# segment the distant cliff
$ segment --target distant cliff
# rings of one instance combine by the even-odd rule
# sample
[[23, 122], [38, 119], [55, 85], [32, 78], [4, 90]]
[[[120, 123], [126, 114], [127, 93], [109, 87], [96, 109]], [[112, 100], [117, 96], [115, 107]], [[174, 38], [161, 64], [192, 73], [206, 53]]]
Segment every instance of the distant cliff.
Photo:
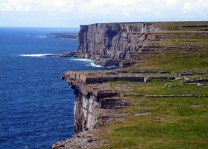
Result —
[[99, 24], [85, 25], [81, 25], [80, 31], [78, 35], [78, 47], [77, 51], [80, 58], [86, 58], [94, 60], [95, 63], [104, 66], [120, 66], [122, 67], [126, 65], [130, 65], [135, 62], [133, 58], [136, 53], [140, 53], [143, 49], [148, 48], [143, 44], [147, 41], [152, 40], [157, 40], [157, 37], [149, 33], [163, 32], [158, 28], [153, 27], [151, 23], [137, 23], [137, 26], [131, 24], [125, 23], [117, 24], [118, 23], [111, 24], [107, 24], [101, 23]]

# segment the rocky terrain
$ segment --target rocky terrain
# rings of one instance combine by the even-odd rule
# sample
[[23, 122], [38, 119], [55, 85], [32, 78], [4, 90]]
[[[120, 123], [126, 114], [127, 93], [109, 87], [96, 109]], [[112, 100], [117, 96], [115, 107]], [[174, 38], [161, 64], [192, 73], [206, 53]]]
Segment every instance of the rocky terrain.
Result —
[[48, 33], [46, 34], [37, 36], [40, 38], [67, 38], [77, 40], [77, 35], [74, 33]]
[[206, 148], [208, 140], [207, 126], [208, 92], [208, 22], [150, 22], [146, 23], [130, 23], [96, 24], [81, 26], [78, 38], [79, 45], [76, 53], [76, 57], [93, 59], [96, 64], [107, 66], [117, 65], [118, 69], [106, 71], [65, 72], [62, 77], [63, 80], [70, 84], [75, 91], [75, 106], [74, 111], [75, 117], [74, 126], [76, 133], [73, 138], [55, 143], [52, 148], [137, 148]]
[[44, 56], [51, 57], [74, 57], [76, 54], [76, 52], [64, 52], [66, 53], [52, 54], [47, 54]]
[[79, 43], [77, 51], [80, 58], [86, 58], [94, 60], [96, 64], [104, 66], [122, 66], [134, 64], [135, 60], [134, 56], [138, 53], [140, 53], [145, 49], [158, 48], [154, 46], [153, 47], [145, 46], [146, 41], [154, 41], [160, 39], [157, 37], [148, 33], [159, 33], [163, 31], [159, 28], [155, 28], [151, 23], [137, 23], [138, 27], [130, 24], [114, 24], [99, 24], [85, 25], [81, 26], [80, 31], [78, 35], [78, 43]]

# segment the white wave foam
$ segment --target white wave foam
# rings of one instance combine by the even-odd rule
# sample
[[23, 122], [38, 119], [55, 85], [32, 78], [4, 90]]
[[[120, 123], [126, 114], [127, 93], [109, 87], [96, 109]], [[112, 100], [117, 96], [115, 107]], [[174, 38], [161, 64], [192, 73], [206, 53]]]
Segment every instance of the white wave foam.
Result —
[[93, 63], [90, 63], [91, 66], [96, 67], [104, 67], [100, 65], [97, 65], [92, 62]]
[[[86, 59], [76, 58], [72, 58], [69, 60], [78, 61], [89, 62], [90, 64], [90, 66], [97, 67], [102, 67], [104, 66], [97, 65], [92, 62], [94, 61], [90, 59]], [[88, 64], [88, 66], [89, 66], [89, 65]]]
[[81, 59], [77, 58], [71, 58], [70, 60], [78, 61], [91, 62], [93, 61], [90, 59], [83, 59], [79, 58]]
[[43, 57], [51, 54], [21, 54], [18, 56], [29, 57]]

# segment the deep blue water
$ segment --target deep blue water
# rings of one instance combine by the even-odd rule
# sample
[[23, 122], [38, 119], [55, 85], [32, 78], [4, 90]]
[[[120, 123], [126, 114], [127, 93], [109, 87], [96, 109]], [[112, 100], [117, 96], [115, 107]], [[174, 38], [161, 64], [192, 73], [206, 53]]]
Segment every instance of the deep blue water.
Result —
[[74, 97], [73, 91], [68, 84], [60, 80], [61, 75], [68, 70], [92, 70], [105, 69], [92, 66], [89, 61], [81, 61], [76, 59], [52, 57], [46, 57], [33, 54], [59, 53], [69, 51], [74, 51], [77, 46], [77, 41], [68, 39], [46, 38], [38, 38], [39, 36], [48, 33], [70, 32], [76, 34], [77, 30], [68, 29], [24, 28], [0, 28], [0, 149], [30, 149], [51, 148], [51, 145], [57, 141], [71, 137], [74, 133], [73, 128], [73, 119]]

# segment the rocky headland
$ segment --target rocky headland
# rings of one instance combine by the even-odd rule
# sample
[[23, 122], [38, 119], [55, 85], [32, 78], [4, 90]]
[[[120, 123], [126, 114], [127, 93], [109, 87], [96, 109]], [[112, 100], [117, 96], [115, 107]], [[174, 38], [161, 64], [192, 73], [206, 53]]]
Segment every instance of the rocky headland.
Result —
[[149, 33], [159, 33], [163, 31], [160, 28], [154, 27], [152, 23], [137, 23], [137, 26], [135, 26], [130, 24], [120, 23], [109, 24], [101, 23], [99, 24], [85, 25], [81, 25], [80, 31], [78, 35], [78, 47], [77, 51], [80, 58], [85, 58], [94, 60], [95, 64], [106, 66], [115, 66], [119, 67], [128, 66], [135, 63], [135, 57], [137, 54], [142, 52], [146, 49], [151, 49], [153, 50], [158, 47], [156, 46], [149, 47], [144, 44], [149, 41], [161, 40], [157, 36]]
[[[70, 56], [82, 58], [92, 59], [95, 64], [106, 66], [116, 66], [117, 69], [105, 71], [71, 71], [65, 72], [61, 78], [68, 83], [75, 90], [74, 127], [76, 134], [70, 139], [53, 144], [53, 149], [66, 148], [95, 148], [105, 146], [109, 148], [139, 148], [150, 148], [155, 146], [165, 148], [169, 145], [176, 147], [183, 147], [184, 143], [188, 147], [193, 147], [186, 144], [194, 143], [195, 147], [199, 145], [204, 148], [207, 144], [207, 132], [200, 136], [199, 131], [204, 133], [206, 121], [208, 100], [208, 32], [208, 22], [144, 22], [142, 23], [102, 23], [87, 25], [81, 25], [78, 37], [78, 49], [73, 54], [57, 55], [60, 56]], [[162, 140], [165, 143], [161, 145], [157, 144]], [[185, 134], [189, 133], [189, 140]], [[156, 141], [150, 141], [152, 138]]]
[[37, 36], [40, 38], [64, 38], [77, 40], [77, 35], [74, 33], [48, 33], [46, 34]]

